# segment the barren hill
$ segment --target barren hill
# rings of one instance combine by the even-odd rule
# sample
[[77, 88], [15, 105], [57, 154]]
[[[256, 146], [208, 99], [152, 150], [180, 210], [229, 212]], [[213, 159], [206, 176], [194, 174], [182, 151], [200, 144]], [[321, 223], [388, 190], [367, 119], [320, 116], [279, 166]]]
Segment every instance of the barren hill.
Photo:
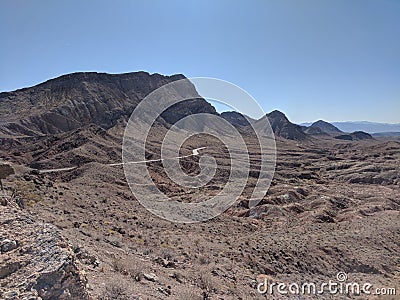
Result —
[[[7, 135], [19, 134], [24, 135], [31, 135], [54, 134], [74, 130], [93, 123], [105, 129], [115, 126], [120, 119], [128, 118], [138, 103], [151, 92], [164, 84], [186, 78], [182, 75], [165, 76], [158, 74], [151, 74], [144, 72], [138, 72], [122, 74], [112, 74], [88, 72], [84, 73], [74, 73], [58, 77], [32, 87], [9, 92], [0, 93], [0, 113], [2, 117], [0, 124], [0, 133]], [[215, 113], [215, 109], [207, 102], [201, 99], [192, 85], [187, 85], [187, 95], [194, 100], [185, 101], [185, 105], [177, 104], [163, 115], [166, 123], [174, 123], [184, 115], [202, 112]]]
[[270, 123], [275, 135], [286, 139], [302, 141], [307, 139], [307, 135], [302, 130], [301, 126], [291, 123], [285, 115], [286, 114], [276, 110], [266, 115]]
[[324, 132], [331, 134], [338, 134], [343, 132], [333, 125], [327, 122], [322, 120], [319, 120], [310, 125], [311, 128], [318, 128], [322, 130]]

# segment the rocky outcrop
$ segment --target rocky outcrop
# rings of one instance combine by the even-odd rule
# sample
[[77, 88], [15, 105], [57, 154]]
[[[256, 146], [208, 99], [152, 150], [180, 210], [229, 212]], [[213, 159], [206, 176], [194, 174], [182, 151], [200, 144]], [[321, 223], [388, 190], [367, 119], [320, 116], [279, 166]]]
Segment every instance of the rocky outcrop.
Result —
[[41, 299], [45, 300], [56, 299], [88, 299], [86, 288], [86, 280], [77, 263], [74, 254], [55, 226], [45, 223], [38, 222], [32, 217], [27, 215], [11, 204], [0, 206], [0, 244], [1, 248], [0, 261], [0, 299]]

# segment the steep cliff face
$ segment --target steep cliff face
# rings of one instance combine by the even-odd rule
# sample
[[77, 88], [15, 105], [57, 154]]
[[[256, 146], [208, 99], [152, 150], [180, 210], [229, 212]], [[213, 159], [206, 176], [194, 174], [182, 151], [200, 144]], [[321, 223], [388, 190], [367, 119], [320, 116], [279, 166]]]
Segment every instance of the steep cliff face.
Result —
[[[33, 135], [52, 134], [70, 131], [92, 123], [106, 129], [112, 128], [121, 118], [127, 118], [139, 102], [147, 95], [164, 84], [186, 78], [182, 75], [165, 76], [140, 72], [121, 74], [91, 73], [75, 73], [62, 76], [32, 87], [10, 92], [0, 93], [0, 133], [8, 135]], [[193, 86], [188, 86], [189, 92], [199, 99], [188, 101], [183, 105], [178, 105], [166, 115], [167, 121], [174, 121], [178, 118], [190, 112], [208, 112], [215, 113], [214, 108], [205, 101], [199, 97]]]

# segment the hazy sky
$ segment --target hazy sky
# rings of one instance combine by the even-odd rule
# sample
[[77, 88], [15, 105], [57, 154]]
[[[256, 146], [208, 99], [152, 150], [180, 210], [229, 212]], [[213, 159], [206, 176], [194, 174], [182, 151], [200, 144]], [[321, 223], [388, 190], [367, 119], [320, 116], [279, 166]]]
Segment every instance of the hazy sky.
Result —
[[294, 0], [224, 1], [220, 0], [204, 1], [148, 1], [120, 0], [108, 1], [0, 0], [0, 91], [8, 91], [36, 84], [62, 74], [79, 71], [98, 71], [116, 73], [142, 70], [164, 74], [182, 73], [188, 77], [203, 76], [220, 78], [234, 83], [246, 90], [259, 101], [266, 112], [275, 109], [283, 110], [293, 122], [311, 121], [322, 118], [328, 121], [361, 120], [400, 123], [400, 0]]

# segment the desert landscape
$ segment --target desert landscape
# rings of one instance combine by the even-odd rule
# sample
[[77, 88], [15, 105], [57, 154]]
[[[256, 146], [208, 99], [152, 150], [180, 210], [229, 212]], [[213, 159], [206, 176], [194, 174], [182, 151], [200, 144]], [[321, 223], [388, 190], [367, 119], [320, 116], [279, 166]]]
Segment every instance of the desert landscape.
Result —
[[[176, 223], [161, 218], [148, 211], [133, 194], [127, 181], [122, 160], [122, 147], [125, 128], [132, 112], [147, 95], [165, 84], [184, 79], [184, 75], [167, 76], [142, 72], [115, 74], [82, 72], [64, 75], [34, 86], [0, 94], [0, 172], [2, 184], [0, 212], [0, 299], [266, 299], [398, 299], [400, 276], [400, 141], [398, 136], [375, 136], [361, 131], [345, 132], [322, 120], [305, 127], [290, 122], [283, 112], [275, 110], [265, 115], [275, 135], [276, 163], [268, 192], [253, 206], [248, 202], [260, 171], [259, 160], [260, 148], [251, 128], [264, 124], [235, 112], [219, 113], [190, 86], [194, 98], [168, 108], [154, 123], [146, 144], [146, 166], [157, 189], [179, 202], [188, 203], [201, 201], [218, 193], [228, 181], [232, 163], [225, 145], [217, 138], [204, 134], [191, 137], [181, 146], [179, 163], [183, 171], [191, 177], [200, 174], [200, 157], [207, 155], [215, 158], [217, 168], [212, 180], [200, 188], [183, 188], [171, 180], [165, 172], [160, 157], [163, 138], [174, 123], [187, 116], [204, 113], [226, 120], [244, 136], [250, 158], [250, 169], [246, 185], [240, 197], [222, 214], [205, 222], [191, 223]], [[375, 287], [396, 289], [397, 295], [324, 295], [261, 294], [256, 287], [264, 280], [286, 283], [323, 282], [334, 280], [339, 272], [345, 272], [350, 282], [369, 282]]]

